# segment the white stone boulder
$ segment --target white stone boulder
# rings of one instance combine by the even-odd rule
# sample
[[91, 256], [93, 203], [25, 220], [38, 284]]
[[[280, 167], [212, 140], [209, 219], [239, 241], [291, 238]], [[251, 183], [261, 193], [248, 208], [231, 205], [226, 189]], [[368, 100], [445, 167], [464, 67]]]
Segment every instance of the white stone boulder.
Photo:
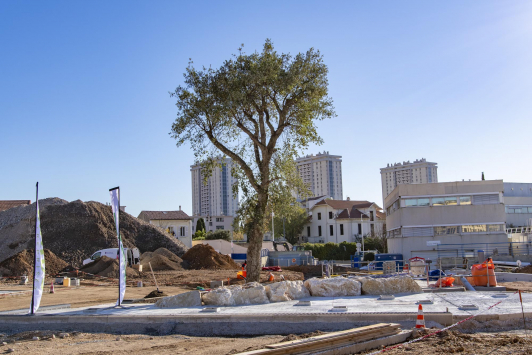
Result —
[[325, 297], [352, 296], [357, 296], [361, 295], [361, 283], [355, 280], [342, 277], [336, 277], [332, 278], [326, 278], [324, 279], [314, 278], [306, 280], [304, 284], [312, 296]]
[[423, 293], [422, 289], [420, 285], [408, 275], [401, 275], [392, 277], [378, 278], [362, 277], [356, 278], [362, 285], [362, 294], [369, 295], [390, 295], [402, 293]]
[[302, 281], [283, 281], [275, 283], [266, 286], [266, 293], [268, 297], [270, 302], [281, 302], [298, 299], [311, 296], [308, 290], [304, 285]]
[[252, 282], [242, 286], [236, 285], [218, 288], [203, 294], [202, 299], [205, 305], [230, 306], [241, 305], [260, 304], [269, 303], [268, 296], [267, 298], [265, 287], [259, 283]]
[[165, 297], [159, 300], [155, 304], [155, 306], [161, 308], [187, 307], [192, 307], [201, 306], [202, 304], [201, 296], [199, 291], [193, 291], [171, 296]]

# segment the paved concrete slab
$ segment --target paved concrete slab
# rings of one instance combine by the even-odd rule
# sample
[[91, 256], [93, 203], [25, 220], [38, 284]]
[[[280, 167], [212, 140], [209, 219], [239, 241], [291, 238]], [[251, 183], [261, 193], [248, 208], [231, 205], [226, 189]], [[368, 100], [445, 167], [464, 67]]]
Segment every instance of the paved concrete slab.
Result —
[[[218, 312], [214, 313], [201, 312], [204, 307], [178, 308], [158, 308], [150, 304], [129, 305], [121, 308], [114, 308], [112, 304], [99, 306], [65, 310], [44, 310], [35, 316], [0, 315], [0, 331], [44, 329], [95, 331], [106, 331], [130, 333], [134, 332], [161, 334], [174, 333], [204, 335], [231, 335], [238, 334], [247, 335], [299, 333], [317, 330], [330, 331], [349, 329], [355, 325], [365, 325], [380, 322], [396, 322], [410, 328], [415, 323], [418, 307], [417, 301], [429, 299], [434, 303], [423, 305], [427, 324], [432, 322], [436, 325], [447, 325], [474, 314], [482, 314], [492, 319], [521, 317], [521, 308], [518, 295], [507, 291], [508, 298], [500, 298], [501, 292], [461, 292], [459, 293], [446, 293], [395, 295], [394, 301], [378, 300], [378, 296], [334, 297], [310, 297], [302, 300], [312, 301], [312, 306], [295, 306], [299, 301], [232, 307], [218, 307]], [[532, 294], [522, 294], [528, 318], [532, 316]], [[479, 311], [469, 311], [459, 309], [463, 304], [473, 304], [479, 307]], [[332, 307], [343, 306], [348, 307], [346, 312], [331, 312]], [[500, 301], [500, 304], [487, 311], [488, 307]]]

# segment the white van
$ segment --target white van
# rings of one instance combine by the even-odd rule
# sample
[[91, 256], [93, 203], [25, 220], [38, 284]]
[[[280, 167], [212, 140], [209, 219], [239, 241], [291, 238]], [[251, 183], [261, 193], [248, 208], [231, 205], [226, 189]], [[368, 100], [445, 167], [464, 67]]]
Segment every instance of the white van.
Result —
[[[118, 248], [109, 248], [100, 250], [99, 250], [93, 254], [90, 258], [83, 260], [83, 265], [90, 263], [104, 256], [119, 259]], [[124, 248], [127, 256], [127, 263], [129, 266], [141, 263], [140, 262], [140, 253], [138, 248]]]

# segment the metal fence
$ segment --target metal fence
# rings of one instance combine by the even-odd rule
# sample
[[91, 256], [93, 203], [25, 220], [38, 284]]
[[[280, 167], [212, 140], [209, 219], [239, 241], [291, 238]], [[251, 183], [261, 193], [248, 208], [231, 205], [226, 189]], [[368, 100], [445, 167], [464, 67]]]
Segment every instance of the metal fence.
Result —
[[477, 243], [455, 244], [443, 244], [437, 245], [438, 258], [447, 257], [472, 258], [477, 258], [479, 254], [479, 250], [483, 252], [485, 257], [493, 257], [499, 255], [515, 256], [516, 255], [532, 255], [532, 242], [507, 242], [505, 243]]

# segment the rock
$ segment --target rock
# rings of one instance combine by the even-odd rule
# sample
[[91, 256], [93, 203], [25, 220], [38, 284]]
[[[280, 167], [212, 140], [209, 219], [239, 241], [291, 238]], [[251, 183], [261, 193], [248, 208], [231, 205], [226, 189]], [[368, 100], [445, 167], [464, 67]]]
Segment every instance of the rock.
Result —
[[2, 342], [1, 345], [3, 346], [7, 345], [7, 342]]
[[118, 337], [117, 336], [116, 341], [120, 341], [121, 339], [122, 338]]
[[202, 305], [201, 295], [199, 291], [193, 291], [171, 296], [162, 298], [155, 303], [155, 306], [161, 308], [184, 307], [194, 307]]
[[55, 339], [56, 338], [55, 334], [52, 334], [51, 337], [51, 339]]
[[234, 300], [232, 296], [231, 289], [229, 288], [234, 286], [230, 286], [228, 287], [221, 287], [213, 290], [202, 295], [202, 299], [206, 306], [207, 305], [232, 306], [235, 305]]
[[380, 278], [360, 277], [356, 278], [362, 285], [362, 294], [369, 295], [388, 295], [402, 293], [423, 293], [421, 286], [413, 280], [410, 276], [405, 275], [403, 276], [399, 276]]
[[242, 286], [236, 287], [232, 292], [235, 304], [236, 305], [263, 304], [269, 303], [265, 287], [261, 284], [256, 282], [252, 282]]
[[329, 278], [323, 279], [313, 278], [305, 281], [304, 285], [310, 292], [311, 296], [326, 297], [351, 296], [357, 296], [361, 295], [361, 283], [355, 280], [342, 277], [335, 277], [333, 278]]
[[260, 304], [269, 303], [265, 287], [259, 283], [252, 282], [243, 286], [237, 285], [222, 287], [215, 289], [210, 292], [203, 294], [202, 298], [205, 305], [231, 306], [238, 305]]
[[266, 286], [266, 293], [268, 297], [270, 302], [281, 302], [298, 299], [311, 296], [308, 290], [304, 285], [302, 281], [283, 281], [271, 284]]
[[38, 337], [33, 337], [32, 340], [34, 341], [38, 341], [41, 339]]
[[8, 348], [6, 351], [7, 353], [11, 353], [15, 351], [16, 350], [12, 348]]
[[70, 336], [70, 334], [68, 333], [59, 333], [59, 337], [63, 339], [64, 338], [66, 338]]

